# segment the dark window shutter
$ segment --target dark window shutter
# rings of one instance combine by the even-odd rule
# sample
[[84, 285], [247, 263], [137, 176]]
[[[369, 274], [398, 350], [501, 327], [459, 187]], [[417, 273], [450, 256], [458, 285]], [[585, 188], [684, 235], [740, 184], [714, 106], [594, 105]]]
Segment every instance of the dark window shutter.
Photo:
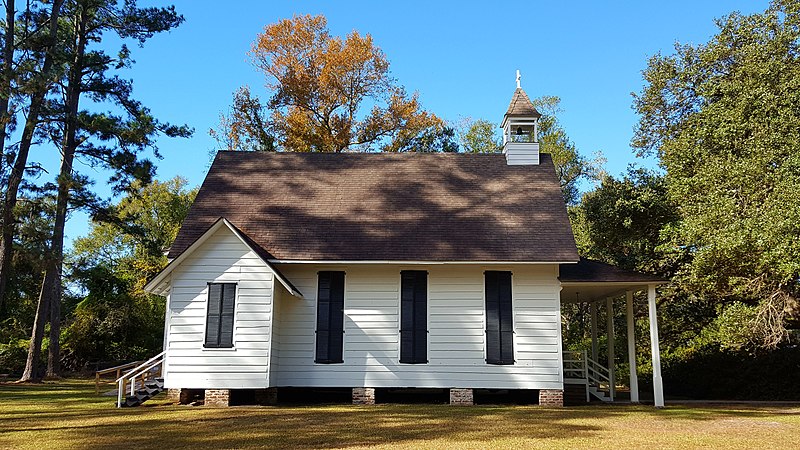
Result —
[[427, 271], [401, 271], [401, 314], [400, 347], [400, 363], [427, 363]]
[[222, 299], [220, 325], [219, 346], [228, 348], [233, 347], [234, 306], [236, 285], [232, 284], [224, 284], [222, 287]]
[[212, 348], [228, 348], [233, 347], [233, 333], [236, 285], [232, 283], [208, 283], [208, 303], [206, 325], [205, 347]]
[[511, 272], [491, 271], [485, 271], [486, 328], [486, 362], [492, 364], [513, 364], [513, 317], [511, 283]]
[[317, 314], [316, 346], [315, 363], [339, 363], [343, 362], [344, 282], [345, 272], [321, 271], [318, 275]]

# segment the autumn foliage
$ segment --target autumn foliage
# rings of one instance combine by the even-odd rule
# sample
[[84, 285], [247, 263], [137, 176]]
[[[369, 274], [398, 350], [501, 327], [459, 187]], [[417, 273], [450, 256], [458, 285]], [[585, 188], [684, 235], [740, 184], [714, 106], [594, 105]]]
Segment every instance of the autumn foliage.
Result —
[[453, 135], [442, 119], [422, 109], [416, 93], [410, 95], [390, 76], [389, 63], [383, 51], [375, 45], [371, 36], [352, 31], [345, 38], [330, 35], [325, 17], [305, 15], [268, 25], [255, 41], [250, 54], [253, 61], [266, 77], [265, 85], [273, 94], [265, 106], [244, 87], [235, 94], [231, 114], [222, 118], [221, 130], [211, 133], [234, 150], [270, 150], [330, 152], [377, 150], [386, 151], [424, 150], [429, 151], [447, 150], [453, 147], [448, 141]]

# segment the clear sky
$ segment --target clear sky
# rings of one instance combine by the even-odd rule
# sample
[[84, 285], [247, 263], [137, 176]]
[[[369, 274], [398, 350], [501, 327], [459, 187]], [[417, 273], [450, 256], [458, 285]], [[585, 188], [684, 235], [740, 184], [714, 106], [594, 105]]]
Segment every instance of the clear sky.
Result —
[[[674, 43], [704, 43], [715, 33], [714, 19], [736, 10], [746, 14], [765, 10], [767, 1], [686, 1], [576, 2], [366, 1], [356, 2], [175, 0], [175, 7], [187, 18], [184, 24], [170, 33], [154, 37], [141, 48], [131, 45], [136, 64], [122, 75], [134, 79], [134, 96], [152, 109], [160, 120], [188, 124], [196, 130], [191, 139], [160, 139], [160, 149], [164, 158], [158, 164], [158, 179], [167, 179], [181, 174], [194, 186], [202, 182], [209, 163], [209, 152], [214, 143], [207, 133], [230, 104], [232, 92], [245, 83], [260, 93], [264, 79], [249, 62], [247, 53], [256, 35], [265, 25], [296, 14], [325, 14], [332, 34], [343, 35], [353, 30], [371, 34], [391, 63], [391, 74], [410, 91], [418, 91], [424, 107], [447, 120], [456, 121], [461, 117], [484, 118], [499, 123], [515, 88], [515, 69], [522, 71], [522, 86], [530, 96], [555, 95], [562, 98], [562, 124], [581, 152], [587, 155], [599, 150], [607, 157], [606, 171], [617, 176], [630, 164], [636, 162], [652, 167], [655, 162], [636, 160], [629, 144], [637, 118], [631, 108], [631, 93], [642, 89], [641, 71], [646, 67], [648, 57], [659, 52], [671, 54]], [[87, 232], [86, 215], [74, 214], [68, 226], [68, 239]], [[53, 166], [52, 156], [41, 154], [32, 158]], [[139, 4], [156, 6], [170, 3], [150, 0]], [[97, 172], [97, 182], [102, 185], [104, 177]]]

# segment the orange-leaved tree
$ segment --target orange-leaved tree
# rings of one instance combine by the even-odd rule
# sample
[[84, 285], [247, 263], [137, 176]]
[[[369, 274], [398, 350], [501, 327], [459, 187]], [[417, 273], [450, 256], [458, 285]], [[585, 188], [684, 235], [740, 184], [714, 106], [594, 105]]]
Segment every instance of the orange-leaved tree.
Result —
[[361, 35], [355, 30], [343, 38], [329, 34], [326, 17], [305, 15], [282, 20], [266, 27], [253, 44], [250, 58], [266, 77], [266, 86], [273, 95], [265, 105], [245, 87], [236, 92], [230, 114], [221, 118], [220, 129], [210, 132], [221, 144], [235, 150], [330, 152], [378, 150], [385, 151], [456, 151], [454, 132], [437, 116], [422, 109], [416, 93], [410, 95], [390, 76], [388, 59], [369, 34]]

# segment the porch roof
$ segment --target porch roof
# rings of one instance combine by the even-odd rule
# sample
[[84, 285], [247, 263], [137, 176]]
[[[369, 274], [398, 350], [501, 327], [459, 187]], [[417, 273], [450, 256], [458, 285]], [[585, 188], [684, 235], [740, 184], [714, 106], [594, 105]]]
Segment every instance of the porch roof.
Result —
[[561, 298], [562, 302], [572, 302], [600, 300], [628, 291], [637, 291], [645, 288], [649, 285], [668, 283], [666, 279], [653, 275], [622, 269], [615, 266], [581, 257], [577, 264], [561, 264], [559, 279], [562, 285]]

